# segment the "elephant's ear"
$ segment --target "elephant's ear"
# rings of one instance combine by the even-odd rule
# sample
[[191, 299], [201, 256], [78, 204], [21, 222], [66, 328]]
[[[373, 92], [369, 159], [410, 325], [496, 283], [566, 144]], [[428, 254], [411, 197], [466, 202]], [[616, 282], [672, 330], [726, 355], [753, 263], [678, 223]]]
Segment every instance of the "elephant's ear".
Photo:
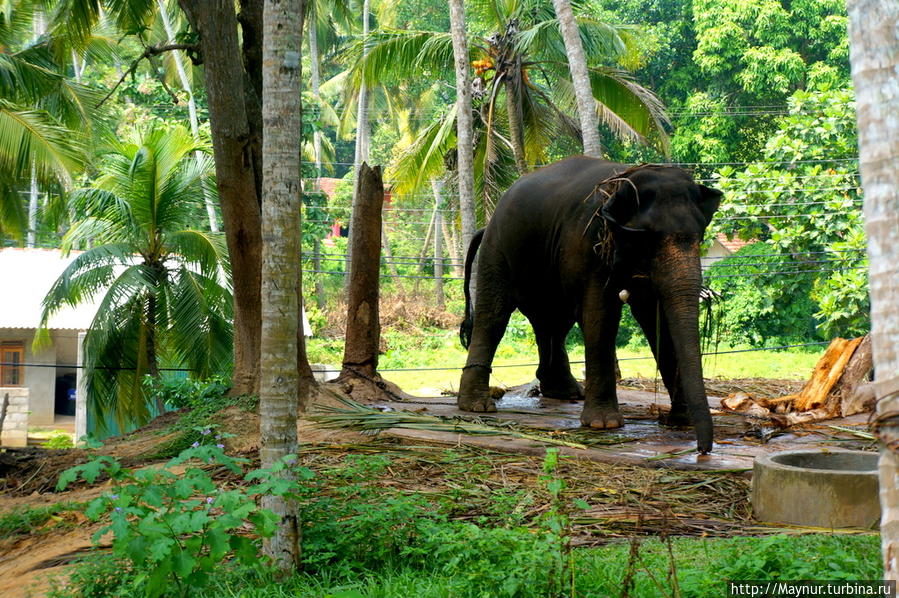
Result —
[[704, 217], [707, 226], [710, 223], [714, 214], [719, 207], [723, 193], [716, 189], [710, 188], [700, 184], [699, 186], [700, 192], [700, 196], [698, 202], [698, 206]]
[[618, 186], [618, 190], [606, 201], [601, 210], [601, 214], [604, 219], [626, 230], [636, 231], [640, 231], [645, 229], [629, 227], [626, 225], [637, 215], [639, 208], [639, 201], [633, 185], [628, 181], [624, 181]]

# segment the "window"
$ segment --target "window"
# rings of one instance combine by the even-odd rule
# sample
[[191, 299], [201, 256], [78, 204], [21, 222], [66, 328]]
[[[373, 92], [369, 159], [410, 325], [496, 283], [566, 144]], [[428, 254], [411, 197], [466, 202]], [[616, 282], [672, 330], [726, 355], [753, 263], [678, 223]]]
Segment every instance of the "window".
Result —
[[24, 357], [25, 351], [23, 342], [2, 342], [0, 345], [0, 386], [5, 387], [15, 387], [24, 385]]

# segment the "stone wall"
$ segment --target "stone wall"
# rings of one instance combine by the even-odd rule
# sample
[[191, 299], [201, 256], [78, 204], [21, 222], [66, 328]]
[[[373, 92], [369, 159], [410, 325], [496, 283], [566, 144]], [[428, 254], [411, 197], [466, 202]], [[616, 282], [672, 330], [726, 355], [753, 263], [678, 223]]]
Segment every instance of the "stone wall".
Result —
[[27, 441], [29, 417], [29, 389], [24, 387], [0, 387], [0, 410], [2, 410], [5, 395], [9, 395], [9, 401], [0, 439], [0, 445], [5, 446], [18, 447], [27, 445]]

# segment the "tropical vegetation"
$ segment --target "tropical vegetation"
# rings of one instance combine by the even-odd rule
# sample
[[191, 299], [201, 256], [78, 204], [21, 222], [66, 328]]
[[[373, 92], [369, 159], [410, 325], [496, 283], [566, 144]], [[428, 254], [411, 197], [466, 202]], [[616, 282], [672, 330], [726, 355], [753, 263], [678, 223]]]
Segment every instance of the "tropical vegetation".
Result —
[[[43, 302], [42, 327], [61, 308], [96, 299], [99, 308], [84, 341], [86, 386], [90, 408], [101, 425], [111, 415], [121, 428], [146, 422], [152, 413], [164, 411], [164, 404], [150, 405], [143, 380], [145, 376], [158, 378], [166, 368], [184, 369], [203, 379], [229, 369], [232, 305], [227, 255], [222, 236], [192, 226], [204, 216], [204, 192], [211, 191], [211, 159], [206, 154], [198, 161], [192, 152], [203, 149], [183, 126], [156, 126], [136, 131], [129, 140], [113, 140], [103, 154], [98, 176], [91, 187], [76, 189], [68, 194], [69, 211], [76, 216], [61, 242], [62, 251], [78, 253], [51, 288]], [[36, 342], [40, 345], [45, 327]]]

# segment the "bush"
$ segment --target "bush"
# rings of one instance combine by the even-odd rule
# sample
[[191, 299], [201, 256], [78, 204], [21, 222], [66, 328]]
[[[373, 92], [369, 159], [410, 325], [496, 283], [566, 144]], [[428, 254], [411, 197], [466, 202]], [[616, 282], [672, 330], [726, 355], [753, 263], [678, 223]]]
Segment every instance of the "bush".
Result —
[[708, 271], [711, 288], [721, 294], [722, 302], [719, 311], [719, 340], [732, 345], [753, 345], [802, 343], [816, 337], [817, 322], [814, 315], [819, 309], [811, 297], [815, 265], [809, 265], [810, 276], [793, 275], [786, 277], [775, 273], [783, 271], [800, 271], [804, 268], [789, 254], [773, 255], [777, 250], [772, 244], [756, 243], [743, 248], [733, 255], [717, 262]]
[[[84, 514], [93, 521], [108, 516], [110, 522], [93, 535], [95, 543], [109, 531], [113, 534], [113, 558], [128, 564], [126, 570], [135, 574], [128, 579], [129, 590], [125, 595], [143, 594], [152, 597], [164, 595], [193, 596], [209, 584], [211, 576], [223, 562], [233, 560], [245, 566], [266, 566], [265, 561], [259, 559], [260, 540], [273, 535], [278, 518], [273, 512], [257, 507], [256, 498], [264, 494], [284, 495], [295, 491], [298, 484], [280, 476], [289, 466], [282, 462], [268, 470], [254, 470], [244, 477], [255, 485], [225, 489], [216, 485], [210, 472], [198, 466], [214, 464], [234, 473], [241, 473], [244, 460], [231, 458], [210, 429], [198, 431], [208, 441], [204, 444], [199, 441], [162, 467], [132, 470], [125, 468], [114, 458], [102, 455], [61, 474], [57, 489], [61, 491], [80, 477], [92, 484], [103, 474], [113, 480], [112, 491], [92, 500]], [[101, 581], [83, 585], [83, 596], [117, 596], [124, 586], [107, 583], [109, 577], [95, 573], [92, 577]], [[304, 476], [306, 470], [296, 470], [295, 475]], [[93, 564], [102, 570], [108, 563]]]

